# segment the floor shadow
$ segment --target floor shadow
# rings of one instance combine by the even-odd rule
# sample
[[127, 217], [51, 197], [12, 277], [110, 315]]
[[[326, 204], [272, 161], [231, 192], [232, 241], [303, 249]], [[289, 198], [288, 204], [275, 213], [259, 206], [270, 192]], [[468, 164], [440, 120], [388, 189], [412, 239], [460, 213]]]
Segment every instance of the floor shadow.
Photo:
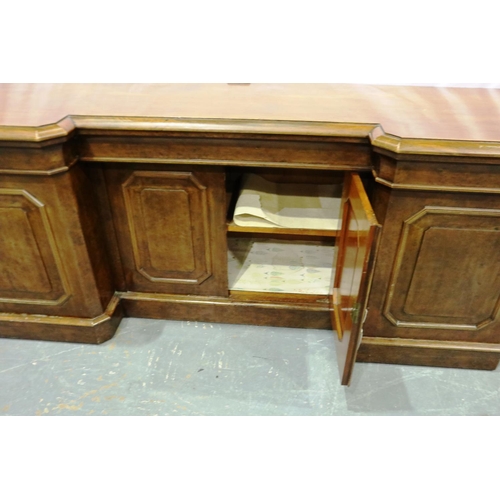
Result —
[[402, 368], [396, 365], [382, 365], [358, 363], [353, 374], [350, 387], [345, 388], [345, 395], [347, 407], [349, 411], [367, 414], [394, 414], [407, 413], [411, 414], [414, 410], [405, 383], [405, 378]]

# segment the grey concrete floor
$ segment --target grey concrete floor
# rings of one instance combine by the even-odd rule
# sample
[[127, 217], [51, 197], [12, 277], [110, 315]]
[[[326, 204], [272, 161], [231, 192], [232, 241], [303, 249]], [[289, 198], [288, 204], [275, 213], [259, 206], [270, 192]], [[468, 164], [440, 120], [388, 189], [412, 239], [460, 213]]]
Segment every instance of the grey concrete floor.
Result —
[[357, 363], [350, 388], [340, 386], [333, 333], [327, 331], [152, 320], [128, 318], [123, 320], [114, 338], [101, 346], [8, 339], [0, 339], [0, 415], [500, 415], [500, 367], [494, 372]]

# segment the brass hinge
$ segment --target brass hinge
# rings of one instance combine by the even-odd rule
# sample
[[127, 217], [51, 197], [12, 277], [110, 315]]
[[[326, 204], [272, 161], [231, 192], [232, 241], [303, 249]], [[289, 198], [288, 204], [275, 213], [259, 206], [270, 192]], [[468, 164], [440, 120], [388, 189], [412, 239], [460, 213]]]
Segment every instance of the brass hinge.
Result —
[[[360, 318], [361, 308], [361, 304], [358, 302], [354, 304], [352, 308], [340, 308], [341, 302], [340, 292], [338, 288], [333, 288], [333, 305], [335, 320], [336, 328], [339, 340], [342, 340], [343, 336], [342, 325], [340, 316], [340, 312], [350, 312], [352, 323], [354, 324], [358, 322]], [[362, 322], [366, 319], [367, 309], [365, 309]]]
[[359, 319], [359, 317], [361, 306], [359, 302], [355, 303], [351, 310], [351, 318], [353, 323], [357, 323]]

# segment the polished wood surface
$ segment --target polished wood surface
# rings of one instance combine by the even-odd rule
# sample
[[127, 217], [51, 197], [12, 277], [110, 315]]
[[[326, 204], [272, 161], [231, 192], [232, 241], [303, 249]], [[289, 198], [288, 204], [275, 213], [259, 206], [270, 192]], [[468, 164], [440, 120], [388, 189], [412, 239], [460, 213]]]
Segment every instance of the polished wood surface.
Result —
[[198, 321], [220, 323], [259, 325], [299, 328], [332, 329], [328, 300], [324, 296], [271, 293], [243, 292], [231, 291], [229, 297], [206, 297], [192, 295], [124, 292], [119, 295], [127, 316], [161, 319], [182, 320], [189, 318]]
[[380, 227], [367, 197], [360, 178], [357, 174], [347, 174], [343, 196], [343, 206], [342, 229], [337, 248], [337, 259], [332, 298], [333, 319], [339, 336], [339, 342], [337, 351], [342, 384], [348, 385], [351, 377], [357, 352], [362, 334], [362, 326], [371, 283], [374, 262]]
[[132, 168], [121, 168], [115, 165], [109, 165], [104, 169], [127, 289], [133, 291], [227, 296], [227, 247], [226, 243], [224, 174], [220, 168], [207, 168], [202, 171], [180, 167], [176, 169], [158, 170], [155, 165]]
[[92, 318], [102, 313], [113, 296], [114, 288], [109, 270], [108, 257], [103, 247], [103, 232], [93, 207], [94, 195], [88, 178], [80, 166], [76, 166], [66, 175], [42, 178], [26, 176], [5, 176], [0, 183], [0, 225], [6, 231], [1, 233], [1, 265], [3, 270], [0, 288], [0, 312], [21, 313]]
[[[344, 339], [339, 345], [344, 384], [348, 382], [355, 360], [493, 369], [500, 358], [499, 236], [500, 178], [499, 90], [445, 89], [344, 85], [261, 85], [237, 86], [217, 85], [0, 85], [0, 336], [95, 343], [111, 338], [123, 314], [156, 318], [326, 328], [331, 328], [331, 301]], [[230, 224], [239, 177], [246, 172], [256, 172], [282, 182], [331, 183], [347, 175], [346, 192], [357, 189], [343, 200], [347, 218], [339, 234], [340, 250], [336, 275], [337, 298], [293, 294], [229, 292], [227, 282], [227, 239], [237, 230]], [[271, 234], [281, 238], [324, 239], [325, 234]], [[381, 241], [375, 252], [376, 232]]]
[[449, 139], [475, 141], [500, 141], [500, 89], [446, 88], [340, 84], [253, 84], [246, 86], [219, 84], [0, 84], [0, 125], [29, 127], [53, 124], [70, 115], [96, 116], [167, 117], [267, 120], [346, 122], [380, 124], [387, 133], [406, 138]]
[[228, 233], [244, 233], [247, 235], [265, 235], [269, 237], [282, 236], [315, 237], [322, 239], [331, 238], [335, 238], [340, 234], [340, 230], [326, 230], [304, 229], [296, 229], [272, 227], [263, 227], [240, 226], [233, 222], [227, 223], [227, 229]]
[[392, 279], [389, 284], [391, 291], [385, 306], [385, 315], [399, 325], [420, 326], [475, 330], [494, 320], [500, 307], [500, 274], [492, 273], [491, 269], [500, 269], [500, 210], [488, 209], [472, 209], [457, 207], [435, 207], [427, 206], [405, 221], [396, 256]]
[[499, 285], [500, 199], [497, 194], [482, 193], [391, 190], [384, 223], [365, 327], [365, 336], [380, 336], [377, 332], [384, 332], [385, 337], [398, 338], [493, 343], [500, 343], [500, 290]]
[[395, 339], [379, 337], [366, 337], [358, 350], [357, 361], [393, 364], [418, 365], [451, 368], [461, 367], [459, 368], [486, 370], [495, 370], [499, 362], [500, 350], [500, 344], [483, 344], [475, 342], [460, 342], [405, 339]]

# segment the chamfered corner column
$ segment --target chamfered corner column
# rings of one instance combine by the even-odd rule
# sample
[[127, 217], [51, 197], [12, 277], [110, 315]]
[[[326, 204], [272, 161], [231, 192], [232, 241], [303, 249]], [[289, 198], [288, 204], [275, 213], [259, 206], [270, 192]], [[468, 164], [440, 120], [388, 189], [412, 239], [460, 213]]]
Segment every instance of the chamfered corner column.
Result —
[[66, 137], [46, 146], [38, 143], [0, 143], [0, 337], [91, 343], [101, 343], [112, 337], [123, 315], [119, 299], [115, 292], [101, 224], [91, 182], [73, 153], [73, 148]]
[[364, 335], [358, 354], [358, 361], [494, 370], [500, 361], [500, 193], [498, 186], [500, 163], [476, 158], [459, 159], [447, 156], [411, 157], [387, 153], [380, 156], [375, 168], [376, 180], [373, 197], [373, 207], [383, 226], [377, 261], [364, 329]]

